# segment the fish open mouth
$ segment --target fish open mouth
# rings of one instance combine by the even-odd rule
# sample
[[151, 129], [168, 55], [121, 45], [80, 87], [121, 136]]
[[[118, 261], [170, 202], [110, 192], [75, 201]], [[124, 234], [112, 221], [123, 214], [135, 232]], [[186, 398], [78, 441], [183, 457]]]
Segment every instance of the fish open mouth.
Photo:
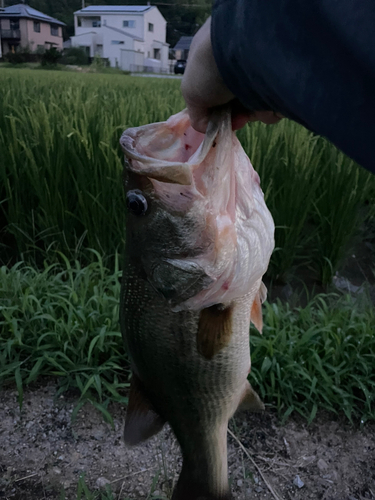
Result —
[[[258, 177], [231, 127], [231, 117], [229, 108], [213, 113], [205, 135], [197, 132], [190, 125], [190, 121], [186, 110], [173, 116], [166, 122], [125, 130], [120, 141], [127, 159], [126, 168], [131, 172], [148, 178], [152, 185], [152, 195], [168, 214], [179, 213], [181, 217], [195, 217], [201, 221], [192, 226], [191, 234], [186, 235], [184, 259], [176, 257], [176, 266], [181, 268], [183, 260], [184, 267], [194, 269], [199, 266], [210, 280], [210, 285], [179, 304], [179, 308], [197, 309], [219, 303], [226, 303], [246, 294], [253, 283], [259, 281], [266, 270], [273, 247], [273, 221], [264, 201]], [[194, 251], [197, 242], [206, 239], [208, 244], [199, 245], [206, 250], [198, 257]], [[186, 252], [186, 248], [191, 248], [191, 256]], [[168, 257], [168, 263], [172, 266], [172, 260]]]
[[[187, 109], [171, 117], [168, 121], [129, 129], [124, 132], [120, 140], [121, 147], [129, 161], [128, 168], [135, 173], [164, 182], [186, 185], [192, 184], [192, 174], [197, 181], [204, 170], [196, 173], [197, 168], [201, 166], [211, 149], [216, 147], [216, 138], [223, 126], [223, 114], [214, 115], [208, 126], [206, 134], [199, 133], [191, 127]], [[229, 110], [225, 117], [230, 120]]]

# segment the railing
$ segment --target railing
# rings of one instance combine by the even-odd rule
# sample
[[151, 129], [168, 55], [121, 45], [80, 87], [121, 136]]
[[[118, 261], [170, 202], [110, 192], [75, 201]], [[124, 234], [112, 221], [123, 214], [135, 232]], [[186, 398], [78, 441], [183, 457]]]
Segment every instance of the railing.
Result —
[[19, 29], [1, 29], [0, 32], [1, 34], [1, 38], [6, 39], [19, 39], [21, 38]]

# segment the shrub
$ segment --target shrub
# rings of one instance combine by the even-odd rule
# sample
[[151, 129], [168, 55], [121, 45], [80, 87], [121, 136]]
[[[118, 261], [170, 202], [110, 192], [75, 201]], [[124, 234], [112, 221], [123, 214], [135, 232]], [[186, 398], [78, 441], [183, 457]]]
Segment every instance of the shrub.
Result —
[[42, 66], [52, 66], [56, 65], [59, 60], [62, 56], [61, 52], [58, 51], [55, 47], [51, 47], [51, 48], [46, 50], [42, 56], [42, 58], [41, 62]]
[[63, 64], [70, 65], [78, 65], [80, 66], [89, 64], [89, 59], [84, 49], [83, 49], [79, 47], [72, 47], [70, 48], [65, 50], [62, 58], [60, 62]]
[[10, 52], [5, 55], [4, 58], [6, 61], [12, 64], [23, 64], [29, 62], [30, 58], [30, 51], [29, 47], [20, 47], [14, 52]]

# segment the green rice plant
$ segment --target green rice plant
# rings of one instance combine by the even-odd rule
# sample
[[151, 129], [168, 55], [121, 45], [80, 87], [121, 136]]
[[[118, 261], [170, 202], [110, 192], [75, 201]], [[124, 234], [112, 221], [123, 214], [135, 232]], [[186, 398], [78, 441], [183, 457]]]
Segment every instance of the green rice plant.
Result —
[[122, 184], [123, 157], [119, 145], [119, 137], [125, 128], [163, 119], [182, 108], [182, 99], [175, 81], [156, 81], [151, 85], [143, 80], [122, 76], [64, 74], [51, 71], [44, 73], [40, 72], [7, 70], [0, 78], [0, 205], [3, 210], [2, 228], [12, 235], [11, 248], [2, 250], [2, 262], [15, 255], [28, 260], [41, 256], [40, 261], [50, 249], [60, 250], [74, 260], [82, 246], [97, 249], [101, 254], [114, 255], [117, 249], [121, 249], [125, 237], [124, 222], [124, 196]]
[[375, 178], [326, 141], [294, 123], [284, 120], [272, 128], [259, 123], [251, 125], [240, 131], [239, 136], [244, 147], [260, 176], [266, 202], [273, 216], [276, 228], [275, 235], [276, 247], [270, 263], [268, 274], [271, 278], [285, 281], [288, 275], [297, 265], [309, 266], [324, 285], [328, 285], [341, 262], [348, 251], [348, 246], [360, 229], [368, 228], [363, 223], [363, 208], [366, 201], [368, 205], [367, 211], [371, 213], [375, 206], [374, 188]]
[[358, 418], [362, 424], [368, 419], [375, 419], [375, 338], [374, 333], [375, 311], [369, 299], [355, 300], [348, 295], [339, 298], [334, 295], [318, 295], [304, 307], [292, 309], [278, 301], [272, 304], [266, 303], [264, 335], [251, 334], [252, 366], [251, 378], [265, 400], [278, 409], [285, 419], [295, 411], [312, 422], [318, 410], [324, 410], [338, 414], [343, 413], [350, 421]]
[[321, 282], [325, 285], [330, 284], [335, 273], [348, 251], [348, 246], [352, 240], [354, 234], [365, 231], [368, 224], [364, 225], [366, 214], [363, 209], [366, 201], [369, 205], [369, 218], [375, 206], [374, 185], [374, 179], [372, 175], [359, 167], [351, 160], [343, 154], [325, 145], [323, 149], [322, 163], [325, 167], [324, 174], [320, 180], [320, 184], [314, 203], [313, 219], [317, 228], [314, 242], [316, 255], [313, 265], [316, 269]]
[[321, 149], [318, 144], [318, 137], [295, 123], [285, 120], [273, 127], [266, 126], [262, 124], [252, 124], [241, 132], [240, 136], [242, 143], [254, 166], [260, 175], [267, 205], [272, 213], [275, 223], [275, 250], [271, 260], [268, 275], [275, 279], [285, 281], [288, 273], [294, 265], [308, 262], [311, 258], [308, 252], [304, 251], [311, 238], [311, 232], [305, 231], [308, 221], [313, 209], [317, 188], [320, 184], [320, 179], [323, 174], [320, 168], [321, 158]]
[[46, 265], [42, 272], [20, 263], [9, 269], [4, 266], [0, 269], [0, 384], [15, 380], [21, 405], [23, 387], [44, 376], [58, 377], [60, 387], [58, 394], [72, 388], [77, 389], [81, 397], [73, 413], [73, 418], [87, 400], [102, 412], [105, 418], [112, 421], [107, 409], [109, 401], [128, 402], [124, 392], [128, 387], [129, 366], [119, 330], [119, 305], [120, 273], [116, 257], [115, 273], [109, 274], [97, 252], [93, 252], [96, 260], [83, 269], [77, 260], [72, 267], [63, 255], [64, 266], [58, 264]]
[[[164, 120], [185, 106], [176, 80], [146, 79], [120, 75], [85, 74], [50, 71], [15, 70], [3, 68], [0, 79], [0, 260], [6, 264], [20, 260], [42, 266], [44, 259], [58, 256], [59, 250], [71, 261], [78, 259], [87, 264], [93, 256], [84, 249], [95, 248], [112, 268], [116, 251], [122, 250], [125, 237], [122, 174], [123, 159], [118, 139], [126, 127]], [[328, 143], [295, 123], [283, 119], [278, 125], [251, 124], [237, 134], [260, 175], [266, 200], [276, 222], [276, 248], [271, 261], [269, 275], [275, 279], [287, 280], [289, 275], [295, 273], [298, 266], [308, 266], [325, 283], [329, 282], [357, 229], [364, 203], [374, 206], [375, 178], [356, 166]]]

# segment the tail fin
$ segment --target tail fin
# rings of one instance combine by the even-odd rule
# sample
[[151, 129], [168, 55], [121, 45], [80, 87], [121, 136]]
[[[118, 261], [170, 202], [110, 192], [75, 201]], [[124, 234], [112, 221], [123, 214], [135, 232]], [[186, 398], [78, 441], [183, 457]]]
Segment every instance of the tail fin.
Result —
[[172, 496], [172, 500], [231, 500], [232, 498], [229, 487], [228, 478], [227, 453], [227, 425], [222, 425], [214, 430], [210, 429], [208, 433], [204, 432], [200, 433], [197, 430], [190, 432], [188, 439], [184, 439], [184, 444], [179, 439], [183, 452], [183, 466], [176, 486]]
[[172, 500], [232, 500], [233, 498], [229, 490], [214, 493], [208, 492], [206, 488], [202, 485], [192, 483], [188, 478], [181, 480], [181, 475], [172, 496]]

